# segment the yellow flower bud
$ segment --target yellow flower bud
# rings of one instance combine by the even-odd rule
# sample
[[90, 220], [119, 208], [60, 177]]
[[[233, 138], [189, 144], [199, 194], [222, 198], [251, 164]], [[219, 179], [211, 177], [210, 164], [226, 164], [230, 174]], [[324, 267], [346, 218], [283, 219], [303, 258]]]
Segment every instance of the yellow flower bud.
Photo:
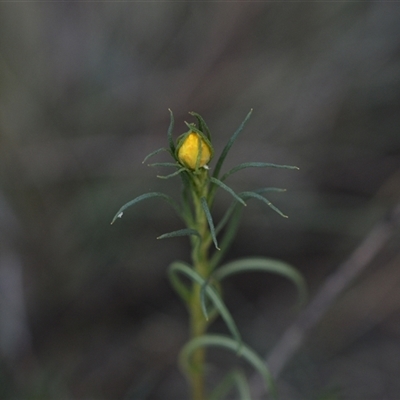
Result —
[[[210, 161], [211, 157], [211, 150], [209, 146], [201, 137], [198, 133], [191, 131], [186, 137], [183, 142], [180, 146], [178, 150], [178, 158], [181, 163], [187, 167], [195, 171], [196, 167], [203, 167]], [[199, 155], [200, 147], [199, 143], [201, 143], [201, 150], [200, 159], [198, 160]]]

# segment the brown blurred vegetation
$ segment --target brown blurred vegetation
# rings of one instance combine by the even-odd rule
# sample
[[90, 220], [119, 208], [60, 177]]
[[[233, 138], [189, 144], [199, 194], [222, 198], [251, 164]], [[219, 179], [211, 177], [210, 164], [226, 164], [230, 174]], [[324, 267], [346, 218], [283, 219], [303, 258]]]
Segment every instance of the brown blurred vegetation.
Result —
[[[289, 190], [270, 199], [290, 217], [287, 221], [254, 201], [246, 208], [240, 232], [228, 258], [257, 255], [280, 258], [298, 267], [306, 276], [312, 294], [400, 197], [400, 4], [374, 2], [304, 3], [112, 2], [2, 3], [0, 12], [0, 399], [185, 399], [186, 385], [175, 365], [179, 349], [186, 339], [186, 313], [166, 280], [166, 268], [173, 259], [189, 259], [186, 238], [157, 241], [156, 236], [182, 227], [169, 206], [152, 199], [126, 212], [123, 219], [110, 227], [111, 218], [123, 203], [147, 191], [160, 191], [179, 196], [179, 179], [164, 182], [155, 178], [157, 171], [141, 163], [146, 154], [165, 145], [170, 107], [176, 118], [175, 134], [183, 133], [189, 110], [202, 114], [211, 129], [217, 154], [251, 108], [254, 114], [227, 159], [227, 167], [246, 161], [262, 161], [298, 165], [301, 171], [245, 170], [232, 177], [229, 184], [238, 191], [268, 186], [284, 187]], [[320, 324], [282, 376], [280, 383], [290, 399], [310, 399], [337, 393], [343, 399], [400, 399], [400, 273], [399, 233]], [[295, 315], [291, 306], [296, 297], [292, 287], [280, 278], [255, 274], [228, 281], [225, 297], [247, 342], [265, 355]], [[218, 366], [236, 361], [217, 351], [212, 357]], [[230, 199], [221, 194], [214, 213], [218, 217]], [[212, 329], [224, 331], [222, 323]]]

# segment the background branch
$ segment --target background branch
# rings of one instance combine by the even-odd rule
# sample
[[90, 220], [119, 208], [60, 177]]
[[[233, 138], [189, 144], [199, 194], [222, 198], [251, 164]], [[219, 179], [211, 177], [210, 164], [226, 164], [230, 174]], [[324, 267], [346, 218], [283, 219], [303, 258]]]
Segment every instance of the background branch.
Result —
[[[388, 242], [400, 224], [400, 202], [392, 210], [387, 213], [383, 219], [376, 224], [365, 239], [353, 252], [348, 259], [343, 262], [333, 274], [329, 276], [308, 305], [300, 314], [294, 322], [284, 333], [281, 339], [274, 347], [267, 358], [266, 362], [274, 378], [278, 378], [287, 364], [303, 344], [309, 331], [317, 325], [341, 293], [356, 279]], [[263, 387], [259, 377], [253, 376], [252, 383], [253, 391], [256, 398], [262, 395]]]

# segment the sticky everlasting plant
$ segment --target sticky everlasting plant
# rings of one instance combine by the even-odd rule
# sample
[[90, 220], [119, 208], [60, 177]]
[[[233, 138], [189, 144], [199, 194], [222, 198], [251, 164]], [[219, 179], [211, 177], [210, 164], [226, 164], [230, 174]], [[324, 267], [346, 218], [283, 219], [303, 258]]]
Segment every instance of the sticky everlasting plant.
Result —
[[[123, 206], [116, 214], [112, 222], [122, 217], [125, 210], [141, 201], [155, 197], [160, 198], [169, 203], [181, 218], [184, 224], [182, 229], [160, 235], [159, 239], [185, 236], [189, 237], [191, 248], [191, 262], [176, 261], [171, 264], [168, 271], [171, 284], [183, 301], [189, 313], [190, 335], [188, 343], [182, 348], [179, 358], [180, 367], [187, 377], [193, 400], [215, 400], [224, 398], [233, 388], [237, 390], [241, 399], [249, 400], [251, 396], [249, 384], [245, 374], [239, 369], [228, 371], [225, 378], [214, 388], [210, 389], [205, 386], [206, 368], [206, 347], [219, 347], [231, 351], [248, 362], [262, 377], [267, 390], [272, 396], [276, 398], [276, 389], [268, 367], [260, 356], [242, 341], [238, 328], [222, 297], [222, 282], [231, 275], [254, 271], [262, 271], [279, 274], [288, 278], [297, 286], [301, 302], [305, 295], [305, 285], [301, 274], [291, 266], [281, 261], [269, 258], [257, 257], [241, 259], [220, 265], [236, 234], [243, 208], [248, 200], [255, 199], [261, 201], [273, 211], [286, 218], [284, 214], [264, 196], [270, 192], [281, 192], [285, 189], [270, 187], [237, 193], [226, 183], [230, 175], [246, 168], [263, 168], [267, 167], [293, 169], [298, 167], [260, 162], [248, 162], [240, 164], [224, 173], [221, 172], [225, 160], [232, 146], [251, 115], [252, 109], [237, 130], [231, 137], [219, 156], [214, 167], [208, 166], [215, 156], [209, 129], [202, 117], [194, 112], [189, 113], [195, 118], [196, 123], [185, 123], [188, 130], [174, 141], [173, 137], [174, 117], [170, 110], [170, 123], [167, 135], [168, 147], [158, 149], [147, 156], [143, 162], [163, 151], [169, 152], [174, 161], [149, 164], [156, 167], [170, 167], [174, 169], [172, 173], [158, 178], [167, 179], [180, 176], [182, 184], [182, 195], [180, 201], [160, 192], [150, 192], [137, 197]], [[219, 188], [231, 194], [232, 200], [219, 222], [214, 220], [212, 213], [212, 209], [216, 193]], [[224, 335], [207, 333], [209, 326], [219, 316], [223, 319], [227, 327], [228, 334]]]

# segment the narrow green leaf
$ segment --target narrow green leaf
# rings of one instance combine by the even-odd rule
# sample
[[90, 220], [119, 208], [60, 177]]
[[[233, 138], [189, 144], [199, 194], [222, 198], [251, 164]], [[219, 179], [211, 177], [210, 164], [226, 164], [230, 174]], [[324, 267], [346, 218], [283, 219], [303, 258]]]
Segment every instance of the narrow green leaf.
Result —
[[248, 381], [246, 377], [242, 371], [237, 370], [234, 376], [234, 380], [239, 392], [240, 400], [244, 400], [251, 399], [251, 395], [250, 388]]
[[[218, 234], [224, 227], [227, 223], [231, 217], [231, 216], [235, 210], [238, 206], [237, 201], [234, 201], [229, 207], [226, 211], [224, 215], [218, 223], [218, 224], [215, 229], [216, 234]], [[286, 189], [271, 187], [267, 187], [269, 188], [263, 188], [255, 190], [254, 189], [254, 193], [258, 193], [259, 194], [267, 192], [286, 192]], [[245, 197], [242, 193], [246, 194], [248, 192], [244, 192], [237, 195], [240, 199], [239, 195]], [[247, 196], [248, 199], [251, 196]]]
[[175, 268], [172, 268], [172, 264], [168, 271], [168, 275], [170, 282], [172, 286], [175, 290], [181, 297], [184, 303], [188, 306], [190, 302], [191, 294], [191, 290], [187, 286], [185, 283], [183, 283], [178, 274], [179, 271]]
[[184, 171], [186, 171], [186, 169], [187, 168], [183, 167], [179, 169], [173, 173], [170, 174], [165, 176], [159, 175], [157, 175], [158, 178], [163, 179], [168, 179], [178, 175]]
[[162, 239], [176, 237], [187, 236], [194, 235], [199, 237], [200, 238], [201, 238], [200, 234], [197, 230], [191, 229], [182, 229], [167, 233], [166, 233], [156, 238], [158, 239]]
[[251, 400], [251, 394], [249, 386], [247, 379], [245, 375], [241, 370], [235, 369], [227, 374], [224, 378], [212, 392], [209, 396], [207, 400], [217, 400], [225, 398], [228, 393], [229, 393], [235, 384], [239, 392], [240, 400]]
[[285, 262], [279, 260], [267, 258], [246, 258], [230, 262], [218, 268], [213, 274], [213, 278], [220, 282], [227, 277], [235, 274], [253, 271], [260, 271], [272, 273], [280, 275], [288, 279], [294, 283], [298, 291], [299, 299], [299, 304], [302, 305], [306, 302], [307, 296], [307, 286], [304, 278], [298, 270]]
[[230, 205], [216, 227], [216, 234], [218, 234], [225, 226], [229, 221], [233, 213], [237, 207], [239, 207], [237, 200]]
[[216, 236], [215, 229], [212, 216], [208, 206], [206, 198], [202, 197], [201, 200], [202, 207], [205, 213], [209, 226], [212, 239], [215, 246], [217, 250], [220, 250], [220, 247], [219, 249], [218, 244]]
[[220, 180], [216, 178], [212, 177], [209, 180], [220, 187], [229, 193], [239, 202], [243, 205], [246, 206], [246, 204], [243, 199], [236, 194], [230, 187], [225, 184]]
[[169, 108], [168, 110], [170, 114], [170, 124], [167, 133], [167, 138], [172, 155], [173, 154], [175, 153], [175, 147], [172, 136], [174, 125], [174, 118], [173, 113]]
[[269, 167], [273, 168], [294, 169], [299, 170], [299, 168], [295, 166], [283, 165], [261, 162], [247, 162], [239, 165], [233, 168], [222, 176], [221, 180], [223, 181], [230, 175], [238, 171], [246, 168], [250, 168], [254, 167], [259, 168]]
[[213, 175], [216, 178], [218, 178], [220, 170], [227, 155], [230, 149], [247, 122], [251, 115], [253, 110], [251, 109], [244, 120], [239, 127], [232, 136], [226, 145], [221, 154], [217, 162]]
[[158, 149], [154, 151], [147, 155], [143, 161], [142, 162], [143, 165], [148, 159], [157, 154], [163, 151], [169, 151], [169, 150], [165, 148], [162, 148]]
[[185, 172], [180, 174], [182, 182], [182, 190], [181, 194], [182, 198], [181, 205], [182, 203], [182, 213], [186, 226], [194, 226], [195, 222], [194, 221], [193, 211], [191, 207], [191, 182], [189, 173]]
[[165, 162], [159, 162], [155, 163], [149, 164], [150, 167], [160, 167], [158, 166], [165, 167], [173, 167], [177, 168], [181, 167], [181, 165], [177, 163]]
[[[215, 229], [217, 234], [222, 230], [229, 220], [234, 211], [238, 206], [237, 201], [233, 202], [227, 210]], [[267, 192], [285, 192], [286, 190], [287, 189], [271, 187], [266, 187], [268, 188], [264, 188], [258, 189], [252, 192], [259, 194]], [[255, 196], [246, 196], [247, 192], [243, 192], [236, 195], [240, 198], [250, 199], [250, 198]]]
[[117, 212], [112, 220], [111, 224], [113, 224], [117, 218], [121, 218], [125, 210], [130, 207], [144, 200], [155, 197], [159, 197], [165, 200], [174, 208], [178, 215], [182, 215], [181, 214], [178, 203], [172, 198], [169, 196], [163, 193], [159, 192], [150, 192], [137, 197], [134, 199], [130, 201], [120, 208], [118, 212]]
[[[224, 399], [233, 388], [234, 382], [234, 371], [230, 371], [224, 378], [213, 391], [212, 391], [207, 400], [217, 400]], [[249, 400], [252, 397], [248, 397]]]
[[255, 198], [259, 200], [260, 200], [266, 204], [272, 209], [280, 215], [285, 218], [288, 218], [288, 216], [284, 214], [275, 206], [267, 199], [256, 192], [254, 191], [250, 191], [246, 192], [241, 192], [239, 195], [239, 196], [247, 199], [248, 198]]
[[254, 191], [254, 192], [259, 194], [267, 192], [286, 192], [287, 189], [282, 188], [270, 187], [265, 187], [267, 188], [262, 188], [255, 190]]
[[[208, 279], [202, 284], [200, 292], [200, 299], [201, 307], [203, 314], [207, 321], [212, 320], [216, 317], [218, 316], [218, 310], [214, 307], [209, 310], [207, 309], [206, 298], [206, 293], [207, 287], [211, 281]], [[215, 287], [214, 290], [218, 293], [219, 293], [217, 289]]]
[[[236, 350], [240, 348], [242, 342], [240, 334], [233, 319], [233, 318], [219, 295], [213, 287], [207, 284], [206, 291], [207, 295], [211, 300], [225, 322], [234, 339], [234, 341], [236, 344]], [[169, 270], [169, 274], [175, 274], [178, 272], [186, 276], [201, 286], [206, 282], [196, 271], [194, 271], [191, 267], [184, 263], [179, 261], [171, 264]]]
[[[223, 335], [204, 335], [193, 339], [186, 344], [181, 351], [179, 358], [180, 365], [183, 371], [190, 371], [191, 367], [190, 358], [194, 351], [200, 347], [205, 347], [212, 346], [225, 348], [232, 351], [237, 352], [237, 345], [236, 341]], [[245, 359], [259, 372], [263, 379], [267, 388], [273, 397], [276, 398], [277, 396], [276, 390], [273, 378], [266, 364], [251, 348], [244, 344], [242, 344], [240, 353], [237, 355]]]
[[[242, 206], [235, 200], [226, 211], [224, 215], [218, 224], [215, 230], [217, 235], [227, 224], [227, 226], [224, 233], [222, 238], [219, 243], [221, 251], [213, 253], [210, 263], [211, 270], [215, 268], [226, 253], [233, 241], [236, 235], [237, 230], [239, 225], [242, 211]], [[272, 187], [264, 188], [253, 191], [258, 194], [266, 192], [282, 192], [286, 191], [286, 189]], [[252, 196], [246, 196], [247, 191], [243, 193], [237, 194], [245, 199], [250, 199]]]
[[204, 281], [205, 282], [201, 285], [200, 296], [200, 301], [203, 314], [207, 321], [208, 319], [209, 321], [209, 314], [207, 308], [205, 294], [206, 294], [206, 290], [209, 285], [209, 279], [208, 279]]
[[236, 235], [240, 222], [242, 211], [243, 208], [237, 203], [236, 203], [230, 216], [229, 222], [225, 230], [221, 241], [220, 242], [220, 246], [221, 250], [213, 254], [210, 261], [210, 267], [212, 270], [215, 269], [228, 250], [234, 239]]

